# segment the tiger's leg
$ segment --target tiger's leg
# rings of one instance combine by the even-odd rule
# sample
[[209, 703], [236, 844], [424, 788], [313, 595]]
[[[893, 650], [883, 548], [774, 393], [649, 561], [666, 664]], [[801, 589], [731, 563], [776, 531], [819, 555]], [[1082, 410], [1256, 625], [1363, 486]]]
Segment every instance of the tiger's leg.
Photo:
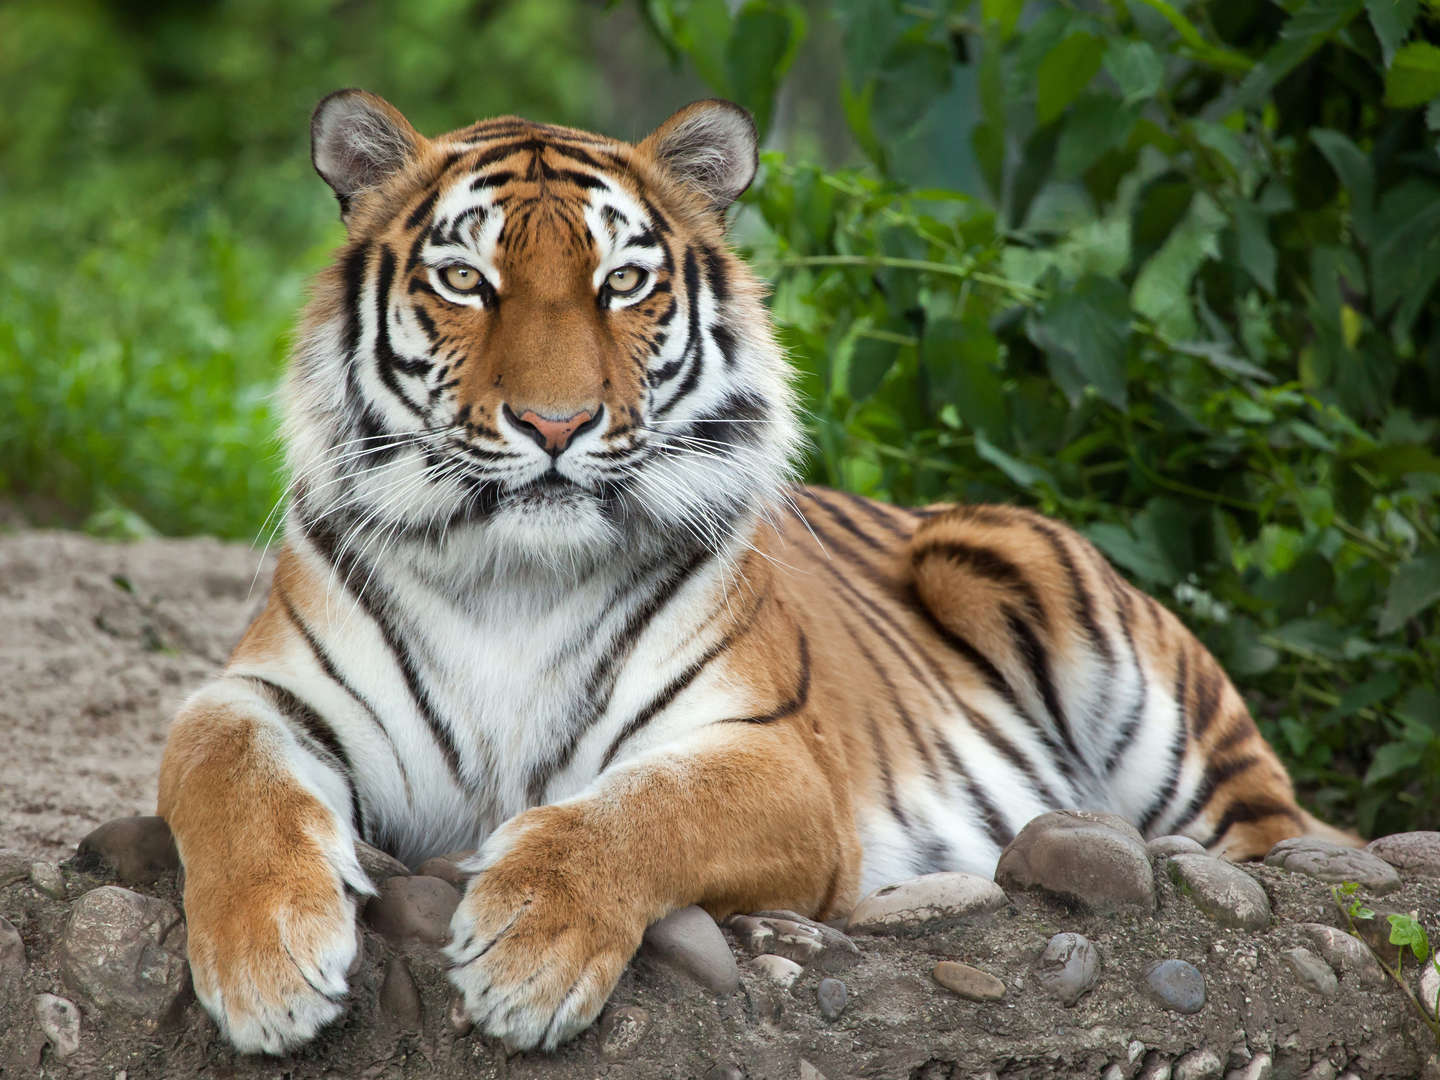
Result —
[[1212, 655], [1170, 611], [1123, 580], [1089, 542], [1061, 524], [1016, 507], [957, 506], [932, 517], [914, 533], [909, 554], [916, 590], [940, 630], [974, 667], [979, 681], [1008, 705], [1017, 741], [1033, 740], [1046, 755], [1065, 758], [1070, 773], [1072, 806], [1112, 810], [1129, 818], [1146, 835], [1181, 832], [1232, 859], [1260, 858], [1280, 839], [1307, 834], [1350, 845], [1359, 839], [1320, 822], [1300, 808], [1284, 766], [1257, 729], [1242, 698]]
[[305, 1041], [342, 1012], [348, 970], [357, 955], [354, 894], [374, 891], [356, 860], [348, 785], [343, 777], [291, 733], [259, 686], [240, 678], [221, 678], [200, 691], [182, 709], [171, 730], [162, 766], [158, 809], [174, 833], [185, 872], [184, 898], [191, 969], [198, 998], [240, 1051], [278, 1053]]
[[478, 869], [452, 921], [451, 979], [464, 995], [465, 1007], [480, 1028], [516, 1048], [553, 1047], [589, 1025], [597, 1016], [649, 923], [682, 906], [699, 902], [719, 919], [734, 911], [788, 906], [821, 918], [854, 902], [860, 855], [847, 800], [822, 773], [809, 732], [794, 718], [768, 723], [715, 723], [674, 746], [610, 769], [584, 793], [570, 800], [525, 811], [498, 829], [476, 855], [471, 867]]

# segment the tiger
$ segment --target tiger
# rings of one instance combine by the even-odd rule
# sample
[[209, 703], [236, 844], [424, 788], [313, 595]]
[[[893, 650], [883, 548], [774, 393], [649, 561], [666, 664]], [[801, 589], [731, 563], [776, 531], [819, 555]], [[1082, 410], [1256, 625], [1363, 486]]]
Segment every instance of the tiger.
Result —
[[351, 88], [323, 98], [311, 118], [312, 164], [337, 197], [347, 239], [313, 286], [283, 384], [289, 494], [269, 596], [221, 671], [185, 701], [172, 723], [161, 765], [158, 805], [182, 856], [189, 961], [198, 998], [239, 1052], [287, 1053], [341, 1015], [358, 952], [357, 903], [375, 892], [356, 855], [361, 840], [412, 866], [437, 853], [475, 850], [444, 952], [465, 1015], [512, 1050], [552, 1050], [595, 1021], [650, 923], [691, 904], [715, 916], [776, 908], [834, 921], [877, 886], [941, 870], [993, 875], [1000, 853], [1029, 820], [1059, 807], [1121, 814], [1147, 836], [1180, 833], [1233, 860], [1257, 857], [1291, 835], [1350, 839], [1300, 808], [1289, 777], [1219, 664], [1173, 613], [1131, 585], [1075, 530], [1011, 505], [896, 506], [796, 482], [802, 436], [793, 378], [767, 310], [765, 286], [728, 245], [727, 211], [757, 174], [757, 128], [744, 108], [716, 99], [688, 104], [636, 144], [507, 115], [428, 139], [385, 99]]

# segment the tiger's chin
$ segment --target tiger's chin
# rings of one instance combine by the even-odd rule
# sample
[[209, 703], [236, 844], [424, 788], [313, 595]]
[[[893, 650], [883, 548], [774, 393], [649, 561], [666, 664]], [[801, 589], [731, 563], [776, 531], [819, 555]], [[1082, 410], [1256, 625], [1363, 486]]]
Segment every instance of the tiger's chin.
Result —
[[611, 555], [624, 544], [625, 538], [606, 512], [600, 496], [576, 484], [531, 484], [503, 497], [488, 518], [485, 539], [499, 562], [547, 565], [560, 569], [584, 569]]

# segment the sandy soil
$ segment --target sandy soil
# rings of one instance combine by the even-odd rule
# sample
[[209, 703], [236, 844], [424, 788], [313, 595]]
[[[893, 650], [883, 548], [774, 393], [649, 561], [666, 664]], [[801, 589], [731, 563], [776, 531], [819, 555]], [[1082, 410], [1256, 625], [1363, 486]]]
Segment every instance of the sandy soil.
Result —
[[68, 532], [22, 531], [0, 536], [0, 726], [6, 749], [0, 764], [0, 846], [39, 857], [62, 859], [73, 853], [76, 841], [93, 827], [116, 816], [154, 813], [157, 771], [168, 723], [180, 701], [220, 664], [266, 596], [269, 566], [255, 579], [261, 556], [248, 546], [207, 539], [161, 540], [119, 545]]

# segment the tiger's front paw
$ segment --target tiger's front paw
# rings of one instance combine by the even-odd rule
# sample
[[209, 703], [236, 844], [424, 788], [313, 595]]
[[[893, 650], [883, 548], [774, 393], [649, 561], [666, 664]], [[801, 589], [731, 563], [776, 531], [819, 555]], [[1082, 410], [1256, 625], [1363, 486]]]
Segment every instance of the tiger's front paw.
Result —
[[484, 1033], [503, 1040], [509, 1049], [553, 1048], [588, 1027], [599, 1014], [626, 965], [640, 943], [647, 919], [626, 904], [615, 871], [607, 872], [595, 845], [587, 841], [573, 808], [541, 807], [518, 816], [496, 833], [476, 857], [477, 873], [453, 917], [447, 954], [452, 963], [450, 979], [463, 995], [466, 1012]]
[[354, 904], [328, 860], [318, 854], [313, 858], [291, 858], [284, 875], [187, 866], [185, 901], [191, 971], [198, 998], [237, 1050], [281, 1054], [305, 1042], [343, 1012], [347, 978], [360, 946]]

